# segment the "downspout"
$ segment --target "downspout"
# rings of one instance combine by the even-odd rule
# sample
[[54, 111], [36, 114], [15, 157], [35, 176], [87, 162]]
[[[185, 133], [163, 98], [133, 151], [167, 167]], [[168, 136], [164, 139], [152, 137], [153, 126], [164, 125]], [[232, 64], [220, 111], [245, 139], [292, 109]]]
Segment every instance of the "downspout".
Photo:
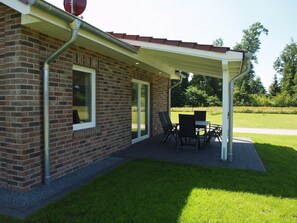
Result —
[[182, 83], [182, 81], [186, 76], [182, 74], [180, 72], [176, 74], [179, 75], [180, 80], [179, 81], [179, 82], [169, 88], [168, 97], [169, 97], [168, 100], [168, 111], [170, 116], [171, 114], [171, 91], [172, 89], [178, 86]]
[[[251, 54], [249, 53], [245, 54], [244, 52], [240, 71], [240, 73], [231, 79], [229, 83], [229, 90], [230, 94], [229, 99], [229, 127], [228, 136], [229, 140], [228, 143], [227, 160], [228, 162], [232, 162], [233, 160], [233, 98], [234, 82], [242, 77], [247, 74], [250, 70], [250, 62]], [[245, 66], [245, 70], [243, 70], [244, 64]]]
[[43, 80], [44, 84], [43, 89], [44, 113], [44, 181], [46, 185], [50, 185], [51, 180], [50, 177], [50, 136], [49, 115], [49, 67], [50, 63], [69, 48], [75, 41], [78, 35], [78, 33], [81, 23], [79, 19], [73, 21], [70, 25], [71, 31], [71, 38], [62, 46], [50, 56], [48, 57], [44, 63], [44, 73]]

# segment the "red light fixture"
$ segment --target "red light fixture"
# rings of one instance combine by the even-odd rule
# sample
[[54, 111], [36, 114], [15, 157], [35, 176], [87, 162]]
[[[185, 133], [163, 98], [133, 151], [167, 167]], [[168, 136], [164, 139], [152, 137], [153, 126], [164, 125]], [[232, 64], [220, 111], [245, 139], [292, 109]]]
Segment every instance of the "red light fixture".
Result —
[[64, 9], [68, 12], [76, 16], [77, 16], [81, 15], [84, 11], [86, 7], [87, 0], [64, 0]]

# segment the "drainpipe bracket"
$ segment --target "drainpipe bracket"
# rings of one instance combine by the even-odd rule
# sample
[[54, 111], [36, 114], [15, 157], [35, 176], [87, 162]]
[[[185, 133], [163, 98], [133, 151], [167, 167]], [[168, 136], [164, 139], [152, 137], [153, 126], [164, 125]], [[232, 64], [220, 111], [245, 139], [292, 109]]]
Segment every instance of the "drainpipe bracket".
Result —
[[74, 21], [69, 24], [70, 28], [73, 30], [78, 30], [79, 29], [81, 25], [81, 21], [79, 19], [75, 19]]

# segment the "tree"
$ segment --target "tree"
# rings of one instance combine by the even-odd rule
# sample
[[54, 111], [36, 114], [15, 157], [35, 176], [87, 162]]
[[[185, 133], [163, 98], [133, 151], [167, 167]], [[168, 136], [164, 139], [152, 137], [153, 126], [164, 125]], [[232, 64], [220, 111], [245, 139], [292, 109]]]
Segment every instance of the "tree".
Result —
[[266, 94], [266, 91], [261, 80], [259, 76], [255, 77], [251, 82], [251, 93], [254, 94]]
[[219, 38], [213, 41], [213, 45], [216, 46], [222, 47], [224, 43], [222, 38]]
[[201, 106], [205, 106], [207, 103], [207, 98], [208, 96], [205, 91], [199, 89], [195, 86], [189, 86], [186, 91], [185, 93], [187, 100], [187, 105], [190, 106], [194, 107]]
[[237, 88], [237, 90], [243, 91], [245, 91], [240, 93], [242, 94], [264, 94], [263, 89], [265, 90], [260, 79], [261, 78], [255, 79], [255, 76], [254, 67], [253, 63], [258, 63], [257, 53], [260, 49], [261, 41], [260, 42], [260, 37], [262, 33], [268, 35], [268, 30], [259, 22], [257, 22], [253, 24], [247, 29], [243, 30], [243, 36], [241, 42], [236, 44], [234, 48], [236, 50], [241, 50], [252, 53], [251, 62], [252, 60], [251, 68], [248, 74], [246, 75], [235, 83], [235, 88]]
[[291, 38], [291, 42], [285, 46], [284, 50], [282, 51], [280, 55], [274, 63], [274, 69], [275, 69], [277, 73], [281, 75], [281, 88], [282, 92], [291, 96], [294, 95], [297, 97], [297, 46], [297, 42], [292, 39]]
[[272, 96], [276, 96], [279, 92], [280, 94], [281, 89], [280, 88], [280, 84], [277, 78], [277, 76], [275, 73], [274, 78], [272, 83], [269, 87], [269, 94]]
[[[222, 98], [222, 80], [218, 78], [202, 76], [202, 75], [195, 74], [192, 79], [190, 83], [190, 86], [192, 86], [199, 90], [200, 90], [206, 93], [209, 98], [210, 96], [210, 98], [206, 100], [210, 102], [206, 104], [211, 104], [218, 105], [221, 103], [219, 102]], [[223, 41], [222, 37], [217, 39], [213, 41], [213, 46], [223, 46]]]
[[[185, 72], [183, 72], [181, 73], [187, 77], [183, 79], [181, 84], [176, 87], [172, 89], [171, 94], [171, 106], [174, 107], [182, 107], [186, 105], [186, 99], [185, 101], [186, 95], [185, 97], [185, 92], [189, 85], [189, 80], [188, 82], [189, 74]], [[176, 81], [172, 81], [172, 86], [178, 82], [178, 81], [174, 80]]]

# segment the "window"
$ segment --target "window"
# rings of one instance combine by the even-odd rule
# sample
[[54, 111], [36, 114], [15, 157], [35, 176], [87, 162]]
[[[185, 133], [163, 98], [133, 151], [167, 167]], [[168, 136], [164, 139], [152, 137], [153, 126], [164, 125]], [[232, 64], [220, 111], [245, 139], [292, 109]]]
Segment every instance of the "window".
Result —
[[76, 130], [88, 128], [95, 127], [96, 124], [95, 119], [96, 119], [95, 115], [96, 111], [95, 112], [96, 107], [95, 92], [95, 70], [75, 65], [73, 67], [73, 130]]

